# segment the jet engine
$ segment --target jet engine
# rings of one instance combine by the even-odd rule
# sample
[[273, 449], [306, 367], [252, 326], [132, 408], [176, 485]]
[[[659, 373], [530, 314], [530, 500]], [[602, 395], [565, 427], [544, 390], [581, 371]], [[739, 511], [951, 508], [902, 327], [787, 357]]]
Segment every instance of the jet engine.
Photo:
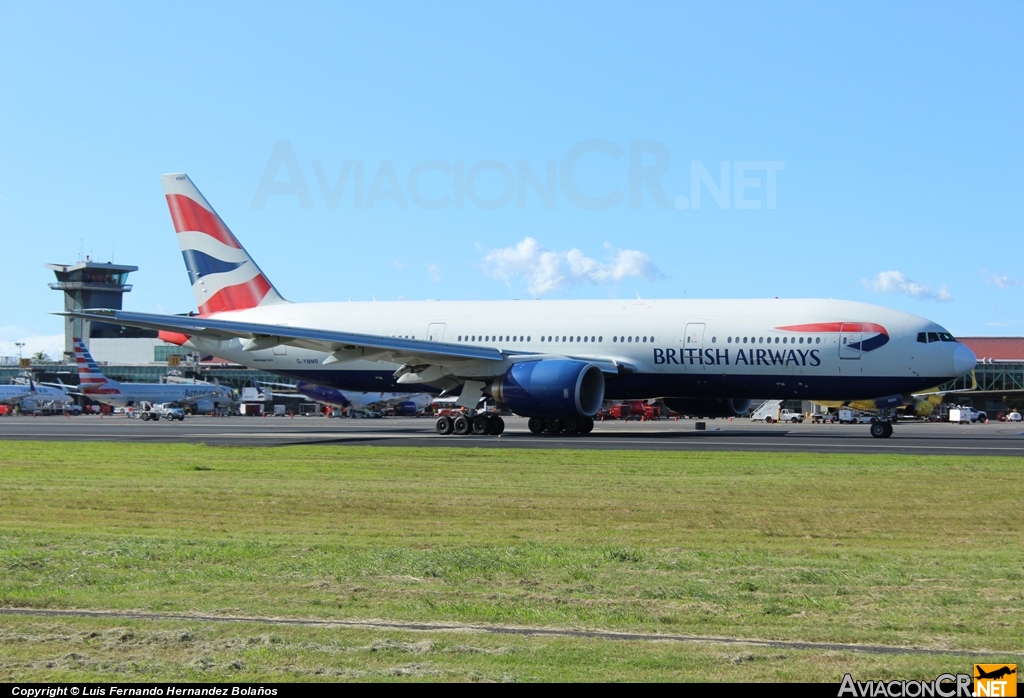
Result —
[[394, 411], [396, 415], [411, 416], [419, 413], [419, 409], [417, 405], [414, 401], [403, 401], [394, 406]]
[[493, 381], [490, 391], [495, 400], [520, 416], [561, 418], [574, 417], [592, 417], [599, 409], [604, 399], [605, 383], [603, 374], [597, 366], [586, 362], [566, 359], [549, 359], [543, 360], [520, 362], [513, 365], [504, 376]]
[[736, 417], [741, 416], [750, 408], [751, 399], [703, 398], [665, 398], [663, 402], [669, 410], [681, 414], [697, 417]]
[[215, 408], [215, 405], [213, 401], [209, 399], [199, 399], [194, 402], [192, 409], [192, 414], [208, 414], [213, 412]]

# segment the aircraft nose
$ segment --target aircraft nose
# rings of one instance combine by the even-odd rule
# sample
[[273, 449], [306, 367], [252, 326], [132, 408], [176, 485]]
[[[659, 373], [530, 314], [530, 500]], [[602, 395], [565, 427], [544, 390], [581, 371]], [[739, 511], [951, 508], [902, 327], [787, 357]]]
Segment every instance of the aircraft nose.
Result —
[[953, 370], [955, 375], [959, 377], [966, 374], [975, 369], [977, 362], [977, 358], [973, 351], [963, 344], [958, 344], [954, 352], [953, 359]]

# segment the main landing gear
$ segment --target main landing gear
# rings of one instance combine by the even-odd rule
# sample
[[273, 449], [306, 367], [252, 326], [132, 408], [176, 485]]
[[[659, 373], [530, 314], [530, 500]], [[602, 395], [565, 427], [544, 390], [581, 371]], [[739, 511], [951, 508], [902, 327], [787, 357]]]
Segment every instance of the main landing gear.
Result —
[[871, 436], [875, 438], [888, 438], [892, 436], [894, 431], [892, 423], [889, 421], [876, 421], [871, 423], [870, 430]]
[[504, 430], [504, 421], [499, 415], [481, 415], [471, 416], [461, 415], [453, 419], [448, 416], [441, 416], [436, 423], [436, 432], [442, 435], [456, 434], [460, 436], [472, 434], [477, 435], [500, 435]]
[[594, 429], [594, 419], [587, 417], [571, 417], [563, 419], [555, 418], [546, 419], [535, 417], [528, 420], [528, 428], [535, 435], [545, 434], [549, 435], [558, 434], [588, 434]]

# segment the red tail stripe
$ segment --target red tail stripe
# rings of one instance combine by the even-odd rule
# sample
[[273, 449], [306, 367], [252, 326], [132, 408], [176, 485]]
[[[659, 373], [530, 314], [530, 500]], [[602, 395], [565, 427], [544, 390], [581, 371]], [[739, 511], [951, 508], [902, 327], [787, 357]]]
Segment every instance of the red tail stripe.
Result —
[[272, 288], [263, 275], [259, 274], [247, 282], [223, 288], [207, 301], [199, 306], [200, 315], [207, 315], [224, 311], [249, 309], [257, 306]]
[[170, 194], [166, 196], [170, 212], [176, 232], [196, 231], [207, 234], [230, 247], [241, 249], [240, 245], [226, 226], [216, 214], [209, 211], [192, 199], [180, 194]]

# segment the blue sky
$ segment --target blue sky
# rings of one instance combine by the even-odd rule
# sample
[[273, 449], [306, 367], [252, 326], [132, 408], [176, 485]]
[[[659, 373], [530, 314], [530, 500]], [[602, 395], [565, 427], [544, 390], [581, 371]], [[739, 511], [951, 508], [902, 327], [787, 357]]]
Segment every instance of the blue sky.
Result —
[[137, 264], [126, 308], [181, 313], [195, 308], [157, 176], [186, 171], [283, 294], [291, 300], [644, 297], [830, 297], [862, 300], [925, 315], [961, 335], [1020, 335], [1024, 279], [1021, 263], [1024, 84], [1024, 5], [1017, 3], [956, 4], [694, 3], [285, 3], [5, 3], [0, 6], [0, 224], [7, 295], [0, 317], [0, 355], [21, 339], [41, 346], [61, 333], [60, 299], [43, 264], [77, 260], [80, 249], [97, 260]]

